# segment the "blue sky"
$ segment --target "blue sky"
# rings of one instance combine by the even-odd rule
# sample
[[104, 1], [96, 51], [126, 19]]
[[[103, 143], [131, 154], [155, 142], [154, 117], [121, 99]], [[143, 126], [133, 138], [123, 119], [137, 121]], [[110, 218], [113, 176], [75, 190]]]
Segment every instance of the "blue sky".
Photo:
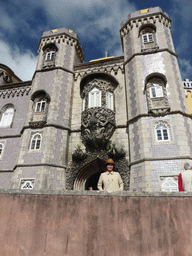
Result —
[[192, 45], [191, 24], [192, 0], [110, 0], [19, 0], [1, 0], [0, 5], [0, 62], [10, 67], [18, 77], [25, 81], [31, 79], [35, 69], [37, 61], [37, 46], [43, 31], [64, 27], [71, 29], [77, 33], [84, 51], [85, 59], [85, 63], [90, 60], [104, 57], [106, 50], [109, 56], [119, 56], [123, 55], [119, 33], [120, 25], [123, 20], [127, 19], [128, 14], [134, 11], [151, 7], [160, 6], [163, 11], [167, 12], [172, 20], [172, 34], [176, 52], [177, 53], [182, 77], [183, 81], [186, 78], [192, 80]]

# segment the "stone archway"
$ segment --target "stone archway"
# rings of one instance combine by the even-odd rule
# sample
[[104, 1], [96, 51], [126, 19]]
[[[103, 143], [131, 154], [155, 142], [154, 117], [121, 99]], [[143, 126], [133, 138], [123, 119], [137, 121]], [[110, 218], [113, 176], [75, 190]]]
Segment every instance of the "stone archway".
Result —
[[95, 173], [89, 177], [85, 184], [85, 190], [89, 190], [89, 188], [92, 188], [94, 190], [98, 190], [97, 186], [98, 182], [101, 172], [96, 172], [98, 173]]
[[88, 164], [84, 167], [82, 169], [79, 173], [75, 180], [74, 185], [74, 190], [88, 190], [88, 186], [92, 186], [95, 191], [97, 188], [97, 184], [100, 174], [105, 171], [105, 161], [102, 160], [98, 158], [92, 162]]

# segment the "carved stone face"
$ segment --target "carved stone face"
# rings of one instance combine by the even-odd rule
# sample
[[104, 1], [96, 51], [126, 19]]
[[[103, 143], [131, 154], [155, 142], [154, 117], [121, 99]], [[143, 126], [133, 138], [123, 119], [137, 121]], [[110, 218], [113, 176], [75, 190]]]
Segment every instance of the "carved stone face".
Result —
[[95, 107], [97, 108], [92, 108], [85, 110], [82, 114], [82, 132], [81, 134], [83, 143], [89, 148], [104, 148], [107, 144], [113, 133], [115, 129], [115, 115], [113, 111], [109, 109], [105, 109], [101, 107]]
[[5, 71], [2, 69], [0, 69], [0, 85], [6, 84], [12, 82], [11, 79], [10, 75]]

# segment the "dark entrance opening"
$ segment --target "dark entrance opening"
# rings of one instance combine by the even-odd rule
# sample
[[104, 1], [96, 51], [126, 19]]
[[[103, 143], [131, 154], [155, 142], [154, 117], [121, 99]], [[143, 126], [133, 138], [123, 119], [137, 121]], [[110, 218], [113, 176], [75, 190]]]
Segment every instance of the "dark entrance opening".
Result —
[[94, 190], [98, 190], [97, 187], [97, 185], [101, 172], [100, 172], [93, 174], [86, 182], [85, 186], [85, 190], [89, 190], [90, 187], [94, 188], [92, 189]]

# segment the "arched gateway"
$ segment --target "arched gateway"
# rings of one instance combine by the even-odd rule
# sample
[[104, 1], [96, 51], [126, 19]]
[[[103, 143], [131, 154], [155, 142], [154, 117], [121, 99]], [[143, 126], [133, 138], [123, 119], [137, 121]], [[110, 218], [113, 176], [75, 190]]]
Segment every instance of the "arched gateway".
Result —
[[[72, 161], [70, 166], [66, 171], [66, 189], [69, 190], [88, 190], [90, 186], [91, 188], [92, 186], [93, 190], [97, 190], [97, 184], [101, 173], [105, 171], [105, 163], [110, 156], [105, 151], [101, 151], [97, 153], [97, 156], [95, 152], [90, 153], [87, 153], [87, 157], [78, 162], [76, 162]], [[124, 190], [128, 190], [129, 188], [130, 172], [128, 163], [125, 157], [120, 157], [122, 158], [118, 159], [113, 158], [115, 162], [116, 171], [119, 172], [122, 178], [124, 185]]]
[[88, 190], [90, 186], [91, 188], [92, 186], [93, 190], [97, 190], [97, 185], [100, 174], [104, 171], [105, 171], [105, 161], [102, 160], [98, 158], [88, 164], [80, 170], [75, 180], [74, 185], [74, 190]]

